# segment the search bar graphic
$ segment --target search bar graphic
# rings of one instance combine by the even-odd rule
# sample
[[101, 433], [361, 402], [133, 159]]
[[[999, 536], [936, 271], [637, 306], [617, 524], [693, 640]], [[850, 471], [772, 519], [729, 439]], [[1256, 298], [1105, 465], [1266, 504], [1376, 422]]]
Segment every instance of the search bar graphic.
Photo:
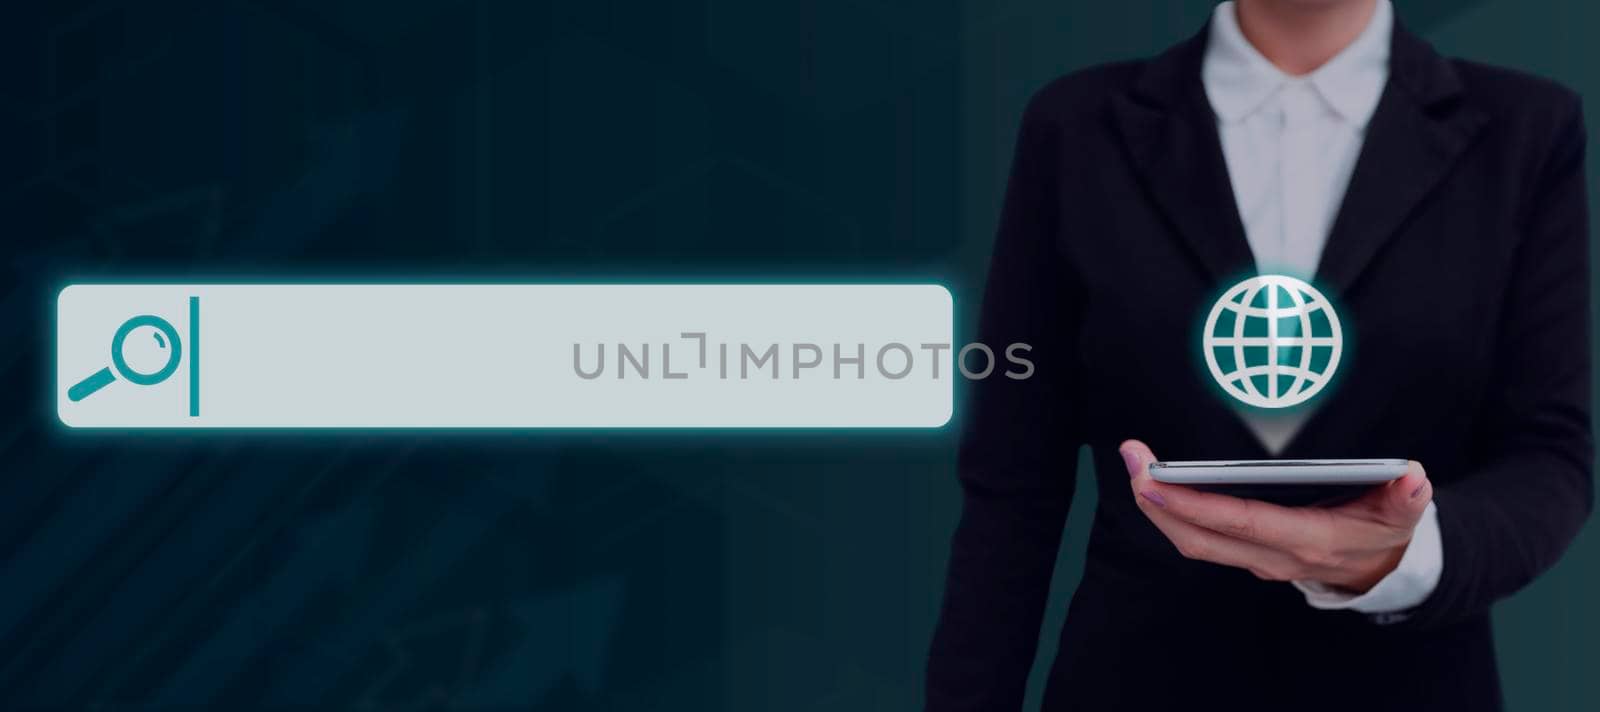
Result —
[[56, 412], [72, 428], [923, 428], [943, 426], [951, 417], [960, 346], [954, 343], [952, 298], [944, 286], [927, 285], [140, 284], [68, 285], [57, 297]]

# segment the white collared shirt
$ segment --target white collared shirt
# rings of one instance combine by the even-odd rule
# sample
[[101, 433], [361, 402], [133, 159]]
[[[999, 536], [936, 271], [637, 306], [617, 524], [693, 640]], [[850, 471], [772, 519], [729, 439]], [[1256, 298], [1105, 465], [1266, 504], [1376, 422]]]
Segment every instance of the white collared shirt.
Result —
[[[1201, 71], [1205, 91], [1217, 120], [1219, 137], [1241, 220], [1259, 272], [1293, 275], [1309, 281], [1313, 278], [1360, 151], [1367, 125], [1376, 110], [1389, 74], [1389, 51], [1394, 22], [1390, 0], [1380, 0], [1364, 31], [1337, 55], [1309, 74], [1291, 77], [1262, 56], [1240, 31], [1233, 2], [1223, 2], [1214, 10]], [[1295, 582], [1311, 606], [1327, 609], [1355, 609], [1392, 621], [1400, 612], [1420, 604], [1436, 587], [1443, 564], [1436, 509], [1430, 502], [1397, 569], [1364, 594], [1353, 596], [1314, 582]], [[1285, 417], [1246, 413], [1244, 418], [1270, 452], [1280, 452], [1304, 419], [1305, 413]]]

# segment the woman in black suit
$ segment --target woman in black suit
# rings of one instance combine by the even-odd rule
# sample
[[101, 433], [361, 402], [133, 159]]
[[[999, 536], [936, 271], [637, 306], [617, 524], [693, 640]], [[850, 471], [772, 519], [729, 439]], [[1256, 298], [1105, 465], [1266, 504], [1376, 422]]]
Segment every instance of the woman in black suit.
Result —
[[[1101, 491], [1082, 580], [1072, 602], [1047, 686], [1047, 710], [1494, 710], [1501, 704], [1488, 611], [1557, 561], [1592, 508], [1588, 260], [1583, 118], [1576, 95], [1550, 81], [1443, 56], [1396, 24], [1383, 40], [1385, 74], [1355, 135], [1358, 142], [1308, 277], [1339, 305], [1349, 349], [1338, 378], [1292, 437], [1269, 448], [1251, 421], [1223, 400], [1200, 362], [1195, 327], [1222, 288], [1267, 266], [1252, 207], [1241, 203], [1239, 152], [1229, 148], [1227, 87], [1201, 78], [1216, 52], [1216, 18], [1205, 31], [1153, 60], [1100, 66], [1063, 77], [1039, 91], [1025, 112], [985, 295], [979, 338], [986, 343], [1030, 342], [1037, 372], [1030, 380], [991, 379], [975, 384], [959, 465], [965, 500], [928, 669], [929, 710], [1007, 710], [1020, 706], [1072, 490], [1077, 448], [1091, 446]], [[1146, 472], [1153, 448], [1168, 460], [1408, 456], [1414, 462], [1406, 477], [1341, 506], [1290, 506], [1155, 483]], [[1388, 0], [1237, 0], [1237, 26], [1292, 85], [1356, 43]], [[1311, 592], [1358, 598], [1398, 573], [1426, 527], [1432, 571], [1403, 610], [1314, 607]], [[1330, 113], [1361, 104], [1357, 86], [1321, 86]]]

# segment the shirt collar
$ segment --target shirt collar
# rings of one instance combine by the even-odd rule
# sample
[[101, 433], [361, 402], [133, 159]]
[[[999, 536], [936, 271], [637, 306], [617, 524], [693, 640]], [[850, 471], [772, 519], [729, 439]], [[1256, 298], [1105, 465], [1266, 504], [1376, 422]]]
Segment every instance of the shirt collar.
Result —
[[[1256, 111], [1286, 83], [1298, 80], [1281, 71], [1268, 60], [1245, 38], [1237, 22], [1232, 0], [1219, 4], [1214, 11], [1201, 70], [1205, 90], [1213, 110], [1221, 121], [1229, 123], [1241, 120]], [[1374, 112], [1387, 79], [1391, 37], [1394, 23], [1390, 0], [1379, 0], [1372, 17], [1360, 35], [1330, 60], [1300, 80], [1307, 81], [1327, 103], [1346, 120], [1364, 128]]]

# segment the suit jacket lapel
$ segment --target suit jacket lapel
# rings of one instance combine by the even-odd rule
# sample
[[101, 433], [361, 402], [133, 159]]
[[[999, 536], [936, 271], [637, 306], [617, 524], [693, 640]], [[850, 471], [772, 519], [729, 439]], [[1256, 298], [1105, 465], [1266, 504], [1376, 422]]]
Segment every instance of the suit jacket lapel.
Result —
[[1113, 100], [1113, 113], [1134, 169], [1153, 200], [1214, 283], [1241, 278], [1255, 271], [1254, 259], [1240, 220], [1216, 129], [1216, 121], [1204, 93], [1199, 71], [1209, 27], [1150, 62], [1130, 93]]
[[1452, 66], [1423, 41], [1396, 24], [1392, 41], [1390, 78], [1367, 130], [1344, 200], [1325, 246], [1316, 281], [1337, 293], [1349, 289], [1387, 241], [1395, 235], [1418, 206], [1446, 176], [1486, 120], [1486, 115], [1474, 107], [1459, 105], [1460, 81]]
[[[1433, 51], [1429, 44], [1397, 25], [1394, 30], [1390, 78], [1368, 129], [1354, 172], [1319, 265], [1317, 281], [1330, 294], [1347, 294], [1365, 269], [1448, 174], [1488, 119], [1483, 111], [1458, 101], [1463, 86], [1450, 63]], [[1365, 416], [1384, 407], [1394, 393], [1384, 382], [1358, 378], [1329, 394], [1287, 445], [1283, 457], [1329, 456], [1333, 451], [1345, 455], [1350, 442], [1359, 441], [1372, 419]]]
[[[1194, 37], [1147, 63], [1131, 91], [1112, 100], [1112, 115], [1132, 166], [1149, 197], [1209, 283], [1218, 288], [1256, 273], [1253, 254], [1246, 238], [1227, 171], [1213, 113], [1200, 78], [1200, 69], [1210, 25]], [[1227, 447], [1245, 458], [1266, 456], [1257, 438], [1223, 401], [1211, 400], [1204, 405], [1213, 413], [1206, 419], [1208, 438], [1232, 441]]]

